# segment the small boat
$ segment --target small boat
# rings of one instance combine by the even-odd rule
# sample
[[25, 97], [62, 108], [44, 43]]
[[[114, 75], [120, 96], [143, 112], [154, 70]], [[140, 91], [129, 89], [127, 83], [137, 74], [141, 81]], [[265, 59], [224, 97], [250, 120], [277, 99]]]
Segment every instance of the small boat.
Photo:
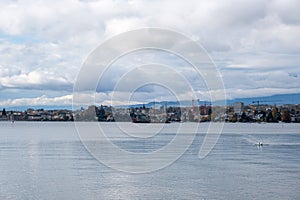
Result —
[[259, 142], [255, 145], [258, 146], [263, 146], [263, 143], [261, 142]]

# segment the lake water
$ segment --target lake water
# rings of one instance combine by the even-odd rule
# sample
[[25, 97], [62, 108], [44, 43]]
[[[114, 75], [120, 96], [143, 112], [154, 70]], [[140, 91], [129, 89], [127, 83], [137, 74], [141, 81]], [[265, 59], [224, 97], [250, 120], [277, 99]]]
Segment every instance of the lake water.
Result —
[[[218, 142], [208, 156], [203, 159], [199, 159], [198, 154], [205, 134], [200, 131], [196, 136], [192, 144], [182, 156], [169, 166], [149, 173], [135, 174], [118, 171], [104, 165], [92, 156], [79, 139], [74, 123], [59, 123], [53, 122], [43, 123], [17, 122], [13, 124], [6, 122], [0, 122], [0, 199], [300, 199], [300, 124], [226, 124]], [[115, 129], [111, 129], [112, 134], [110, 138], [115, 145], [136, 153], [151, 153], [167, 144], [176, 134], [176, 124], [166, 124], [168, 131], [162, 131], [159, 135], [144, 139], [131, 138], [114, 136]], [[113, 124], [105, 123], [99, 125], [108, 128]], [[207, 128], [208, 124], [202, 123], [199, 128]], [[254, 144], [262, 142], [263, 146], [259, 147]], [[124, 127], [133, 125], [124, 123]], [[187, 135], [181, 134], [182, 140]], [[90, 141], [97, 145], [97, 141]], [[150, 162], [145, 159], [145, 163]]]

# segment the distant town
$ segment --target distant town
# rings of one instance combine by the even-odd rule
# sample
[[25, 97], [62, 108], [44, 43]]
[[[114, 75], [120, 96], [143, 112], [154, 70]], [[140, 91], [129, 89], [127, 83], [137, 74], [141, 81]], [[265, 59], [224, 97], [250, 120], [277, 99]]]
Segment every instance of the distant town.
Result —
[[114, 122], [114, 121], [123, 122], [146, 123], [160, 123], [183, 122], [208, 122], [212, 121], [239, 122], [245, 123], [250, 122], [255, 122], [278, 123], [276, 122], [296, 123], [300, 123], [300, 104], [273, 105], [261, 104], [257, 101], [245, 106], [243, 102], [236, 102], [232, 105], [228, 106], [217, 106], [205, 105], [195, 106], [191, 102], [191, 106], [182, 107], [170, 106], [161, 106], [146, 107], [145, 105], [125, 108], [115, 107], [103, 105], [98, 106], [92, 105], [87, 108], [83, 108], [74, 111], [65, 109], [50, 110], [29, 108], [25, 111], [7, 110], [4, 107], [0, 113], [0, 121], [9, 121], [13, 122], [18, 121], [89, 121]]

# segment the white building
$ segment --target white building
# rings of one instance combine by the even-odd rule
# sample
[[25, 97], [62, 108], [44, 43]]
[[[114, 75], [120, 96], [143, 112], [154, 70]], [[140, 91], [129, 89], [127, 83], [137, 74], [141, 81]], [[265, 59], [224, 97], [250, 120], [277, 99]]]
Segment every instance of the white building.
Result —
[[235, 102], [234, 105], [234, 113], [237, 114], [241, 115], [244, 111], [244, 103], [242, 102]]

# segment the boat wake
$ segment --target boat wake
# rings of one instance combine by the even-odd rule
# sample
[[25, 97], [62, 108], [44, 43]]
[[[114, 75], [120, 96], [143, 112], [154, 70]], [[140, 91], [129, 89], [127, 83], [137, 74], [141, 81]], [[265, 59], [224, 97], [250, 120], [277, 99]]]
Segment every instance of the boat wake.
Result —
[[261, 140], [263, 139], [259, 139], [254, 137], [250, 135], [246, 135], [248, 136], [244, 138], [247, 142], [248, 143], [249, 143], [256, 146], [259, 146], [268, 145]]
[[264, 140], [260, 138], [256, 138], [250, 135], [247, 135], [244, 139], [247, 143], [257, 146], [300, 146], [300, 142], [282, 142], [278, 141], [278, 142], [271, 141], [268, 139], [264, 139]]

